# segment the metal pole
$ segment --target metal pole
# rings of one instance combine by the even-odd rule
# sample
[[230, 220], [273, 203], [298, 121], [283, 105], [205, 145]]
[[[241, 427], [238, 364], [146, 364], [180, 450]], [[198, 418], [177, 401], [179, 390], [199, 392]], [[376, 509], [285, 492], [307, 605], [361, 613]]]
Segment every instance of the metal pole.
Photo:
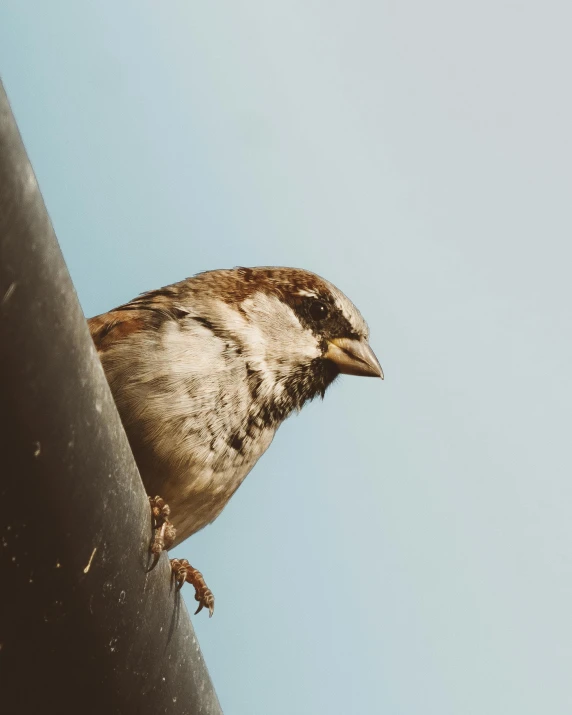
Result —
[[222, 713], [184, 604], [172, 587], [167, 557], [163, 555], [156, 569], [148, 574], [151, 522], [147, 498], [101, 367], [3, 87], [0, 82], [0, 711], [7, 713], [130, 713], [217, 714]]

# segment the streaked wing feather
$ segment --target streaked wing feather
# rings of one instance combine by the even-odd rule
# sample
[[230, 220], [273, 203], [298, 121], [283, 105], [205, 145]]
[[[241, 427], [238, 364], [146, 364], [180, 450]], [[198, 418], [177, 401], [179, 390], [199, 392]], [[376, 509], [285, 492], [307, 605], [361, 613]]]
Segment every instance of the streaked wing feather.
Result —
[[92, 338], [99, 353], [103, 353], [114, 343], [140, 330], [157, 330], [165, 320], [176, 320], [188, 315], [189, 311], [177, 302], [181, 294], [178, 285], [174, 285], [144, 293], [129, 302], [118, 307], [106, 313], [88, 319], [88, 324]]

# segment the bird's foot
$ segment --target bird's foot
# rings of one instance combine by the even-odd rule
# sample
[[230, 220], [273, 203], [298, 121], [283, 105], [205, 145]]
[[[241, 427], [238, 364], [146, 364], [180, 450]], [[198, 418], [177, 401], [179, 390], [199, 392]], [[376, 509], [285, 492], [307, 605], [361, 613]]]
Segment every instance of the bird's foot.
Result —
[[179, 591], [186, 581], [195, 587], [195, 599], [199, 604], [195, 614], [199, 613], [205, 606], [209, 611], [209, 617], [212, 617], [214, 610], [214, 597], [211, 591], [207, 586], [201, 572], [191, 566], [186, 559], [171, 559], [171, 568]]
[[153, 523], [154, 534], [150, 549], [153, 556], [153, 562], [149, 570], [150, 571], [155, 567], [163, 550], [168, 549], [173, 543], [176, 536], [176, 530], [169, 520], [170, 512], [170, 508], [160, 496], [149, 497], [149, 501], [151, 508]]
[[[176, 536], [176, 530], [169, 520], [170, 508], [160, 496], [149, 497], [152, 515], [154, 534], [150, 549], [154, 559], [149, 571], [155, 567], [159, 559], [161, 553], [172, 545]], [[213, 616], [214, 606], [214, 596], [206, 584], [201, 572], [191, 566], [187, 559], [171, 559], [171, 565], [178, 591], [186, 581], [195, 587], [195, 599], [199, 604], [195, 614], [199, 612], [205, 607], [209, 609], [209, 617]]]

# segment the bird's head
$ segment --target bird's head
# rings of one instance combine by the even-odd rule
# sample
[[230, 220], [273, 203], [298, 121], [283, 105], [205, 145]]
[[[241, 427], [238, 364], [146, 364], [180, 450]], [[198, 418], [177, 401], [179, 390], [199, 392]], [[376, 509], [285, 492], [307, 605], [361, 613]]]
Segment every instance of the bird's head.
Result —
[[301, 269], [269, 267], [209, 271], [198, 275], [188, 282], [201, 318], [210, 329], [227, 339], [247, 362], [249, 378], [258, 397], [275, 411], [278, 422], [293, 410], [300, 409], [306, 401], [323, 394], [339, 373], [383, 378], [382, 369], [368, 342], [369, 331], [366, 323], [353, 303], [336, 287], [316, 274]]

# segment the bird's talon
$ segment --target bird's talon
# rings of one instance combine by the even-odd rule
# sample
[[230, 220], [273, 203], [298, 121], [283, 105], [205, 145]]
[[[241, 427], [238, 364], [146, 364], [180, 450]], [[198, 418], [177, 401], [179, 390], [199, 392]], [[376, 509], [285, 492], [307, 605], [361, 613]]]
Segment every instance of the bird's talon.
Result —
[[160, 496], [149, 497], [149, 501], [151, 509], [153, 527], [154, 531], [153, 539], [150, 546], [150, 550], [154, 557], [153, 565], [148, 569], [150, 571], [155, 567], [162, 551], [167, 549], [174, 543], [176, 536], [176, 530], [167, 518], [170, 516], [170, 508]]
[[160, 519], [167, 520], [170, 515], [170, 508], [159, 495], [154, 497], [149, 497], [150, 506], [151, 506], [152, 513], [155, 519]]
[[152, 571], [156, 566], [159, 560], [160, 556], [160, 552], [158, 553], [154, 553], [153, 556], [153, 561], [151, 565], [148, 569], [147, 571], [148, 573]]
[[179, 591], [185, 581], [194, 586], [195, 590], [195, 599], [199, 604], [195, 614], [196, 615], [206, 606], [209, 611], [209, 617], [212, 616], [214, 609], [214, 596], [207, 586], [201, 573], [196, 569], [192, 567], [186, 559], [172, 559], [171, 562], [172, 571], [175, 576], [177, 584], [177, 589]]

